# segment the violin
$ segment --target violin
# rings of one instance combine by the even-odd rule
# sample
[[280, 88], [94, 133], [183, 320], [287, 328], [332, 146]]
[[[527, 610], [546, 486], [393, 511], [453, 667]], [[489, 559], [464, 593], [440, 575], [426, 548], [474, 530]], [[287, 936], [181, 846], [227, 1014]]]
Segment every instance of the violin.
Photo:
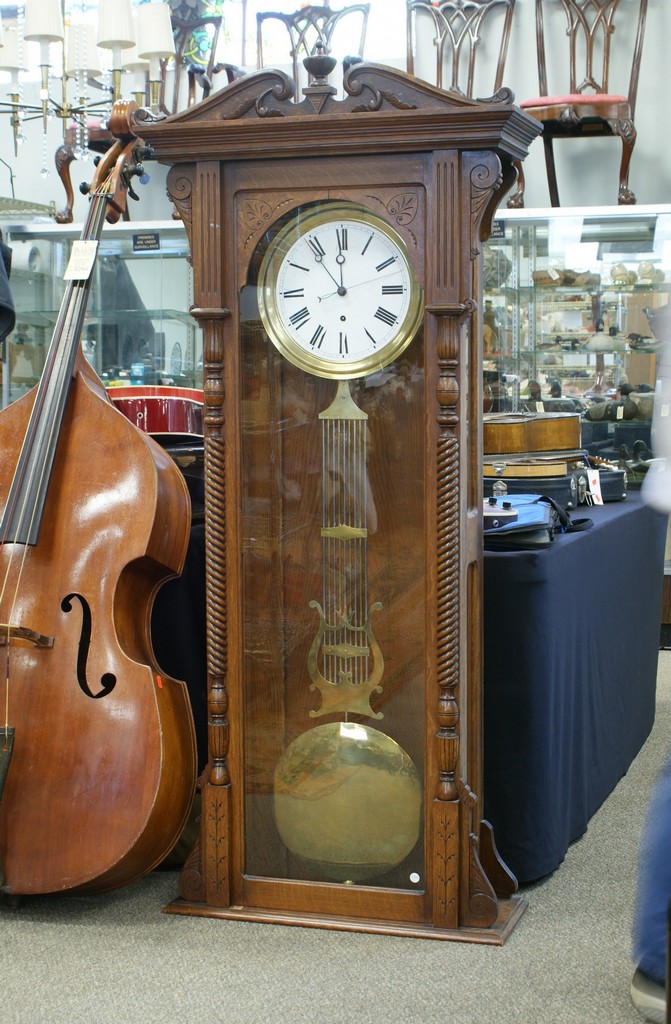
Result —
[[116, 102], [108, 125], [116, 140], [99, 164], [91, 187], [89, 215], [66, 272], [67, 286], [40, 381], [33, 390], [0, 413], [0, 722], [0, 886], [7, 895], [107, 891], [136, 879], [159, 863], [177, 841], [187, 820], [195, 790], [196, 758], [193, 724], [186, 685], [163, 674], [153, 653], [150, 631], [151, 607], [160, 585], [181, 572], [189, 539], [190, 501], [183, 475], [162, 448], [113, 407], [101, 382], [82, 354], [81, 337], [96, 248], [105, 221], [114, 222], [122, 215], [142, 150], [130, 122], [137, 103]]

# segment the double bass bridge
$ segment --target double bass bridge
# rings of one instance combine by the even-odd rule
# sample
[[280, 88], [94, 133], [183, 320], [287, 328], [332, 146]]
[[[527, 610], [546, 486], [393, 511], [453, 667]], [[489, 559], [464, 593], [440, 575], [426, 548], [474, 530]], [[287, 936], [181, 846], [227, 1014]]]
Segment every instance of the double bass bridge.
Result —
[[52, 648], [54, 645], [54, 637], [45, 635], [26, 627], [16, 625], [0, 623], [0, 647], [7, 646], [10, 640], [24, 640], [32, 644], [37, 647], [46, 648]]

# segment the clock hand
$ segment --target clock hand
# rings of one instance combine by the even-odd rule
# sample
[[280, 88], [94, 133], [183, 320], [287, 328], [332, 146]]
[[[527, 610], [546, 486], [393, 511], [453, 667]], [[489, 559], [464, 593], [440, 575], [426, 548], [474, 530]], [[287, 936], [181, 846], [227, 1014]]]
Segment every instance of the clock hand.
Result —
[[377, 275], [376, 278], [370, 278], [366, 280], [357, 282], [341, 289], [339, 288], [336, 290], [317, 297], [319, 301], [329, 298], [336, 294], [344, 295], [353, 288], [360, 287], [391, 276], [395, 276], [395, 271], [391, 274], [381, 275]]
[[[336, 286], [336, 292], [330, 293], [331, 295], [336, 293], [342, 295], [346, 294], [346, 290], [342, 284], [342, 280], [340, 284], [323, 261], [323, 253], [314, 251], [314, 257], [316, 262], [321, 265]], [[341, 266], [341, 280], [342, 278], [342, 264]]]
[[342, 243], [340, 230], [337, 232], [339, 252], [336, 257], [336, 261], [339, 266], [340, 272], [340, 287], [338, 291], [339, 294], [345, 294], [345, 290], [343, 278], [343, 270], [345, 261], [345, 257], [342, 250]]

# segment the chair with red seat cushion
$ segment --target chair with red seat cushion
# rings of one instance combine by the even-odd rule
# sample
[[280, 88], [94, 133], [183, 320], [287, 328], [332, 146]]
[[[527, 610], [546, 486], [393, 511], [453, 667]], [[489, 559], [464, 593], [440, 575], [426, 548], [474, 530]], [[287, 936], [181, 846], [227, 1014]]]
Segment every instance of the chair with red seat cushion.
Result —
[[[636, 138], [634, 116], [648, 0], [626, 0], [620, 7], [620, 0], [536, 0], [536, 34], [540, 96], [521, 101], [520, 106], [543, 125], [543, 138], [551, 206], [560, 206], [553, 146], [554, 139], [593, 136], [615, 136], [621, 139], [622, 148], [619, 177], [618, 204], [633, 205], [637, 199], [628, 186], [629, 169]], [[616, 13], [619, 13], [618, 28], [633, 43], [629, 49], [631, 59], [627, 95], [609, 92], [609, 68]], [[552, 94], [548, 86], [548, 63], [546, 57], [546, 42], [550, 53], [556, 56], [563, 40], [567, 45], [567, 57], [564, 68], [568, 80], [566, 92]], [[509, 207], [522, 207], [524, 203], [524, 178], [520, 166], [518, 191], [508, 202]], [[566, 18], [565, 36], [557, 27], [552, 8], [563, 8]]]

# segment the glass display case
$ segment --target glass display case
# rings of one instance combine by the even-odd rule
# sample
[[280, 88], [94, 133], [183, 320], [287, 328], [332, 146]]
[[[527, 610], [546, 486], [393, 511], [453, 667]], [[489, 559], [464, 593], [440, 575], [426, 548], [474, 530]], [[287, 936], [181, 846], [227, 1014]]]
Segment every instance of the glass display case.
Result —
[[[646, 393], [654, 389], [656, 356], [662, 344], [671, 284], [671, 207], [634, 207], [501, 211], [485, 253], [484, 298], [484, 367], [486, 400], [493, 411], [588, 411], [592, 404], [621, 397], [624, 392]], [[625, 408], [617, 418], [627, 417]]]
[[[187, 238], [180, 222], [137, 223], [126, 221], [105, 226], [99, 246], [82, 340], [84, 354], [104, 382], [110, 386], [127, 384], [168, 385], [187, 388], [202, 388], [202, 335], [189, 311], [193, 303], [193, 285]], [[82, 226], [45, 223], [18, 224], [3, 222], [3, 236], [12, 250], [11, 288], [16, 310], [16, 328], [4, 343], [2, 367], [2, 406], [8, 405], [35, 384], [41, 375], [65, 287], [64, 276], [74, 242], [80, 238]]]

